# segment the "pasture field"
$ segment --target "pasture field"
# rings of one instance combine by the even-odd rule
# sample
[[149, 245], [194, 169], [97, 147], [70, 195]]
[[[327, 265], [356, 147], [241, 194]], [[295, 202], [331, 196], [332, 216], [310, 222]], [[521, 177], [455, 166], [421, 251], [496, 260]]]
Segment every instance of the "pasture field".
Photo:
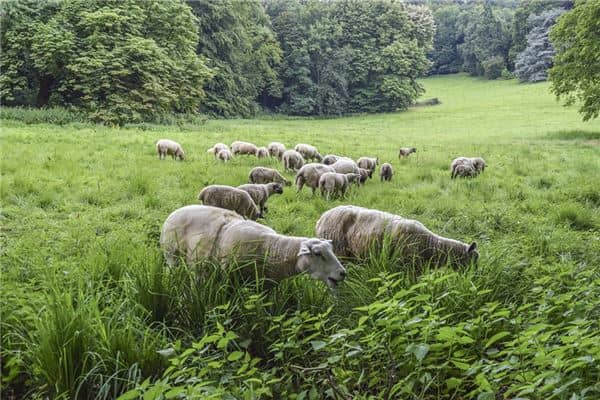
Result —
[[[513, 81], [482, 81], [459, 75], [425, 79], [426, 98], [439, 97], [442, 105], [412, 108], [407, 112], [328, 119], [266, 117], [249, 120], [208, 120], [204, 124], [175, 126], [142, 125], [116, 129], [80, 123], [59, 126], [2, 119], [1, 140], [1, 305], [3, 398], [115, 398], [124, 393], [123, 398], [275, 398], [532, 399], [600, 399], [600, 121], [583, 123], [574, 108], [562, 108], [548, 91], [548, 84], [520, 85]], [[478, 266], [456, 271], [448, 269], [417, 271], [413, 265], [399, 265], [384, 254], [348, 266], [349, 276], [335, 292], [303, 275], [269, 288], [207, 262], [199, 267], [211, 271], [200, 281], [192, 268], [166, 269], [158, 247], [159, 229], [171, 210], [196, 202], [201, 187], [216, 183], [236, 186], [246, 182], [249, 169], [260, 164], [284, 170], [279, 162], [239, 156], [227, 164], [217, 162], [205, 151], [215, 143], [247, 140], [262, 146], [275, 139], [291, 147], [300, 142], [315, 144], [321, 152], [352, 156], [378, 156], [381, 162], [392, 162], [396, 172], [391, 184], [372, 179], [364, 187], [352, 189], [346, 198], [328, 202], [291, 188], [269, 200], [269, 213], [261, 222], [287, 235], [312, 236], [317, 219], [324, 211], [341, 204], [355, 204], [418, 219], [436, 233], [465, 242], [477, 241], [481, 255]], [[488, 162], [485, 172], [475, 179], [450, 179], [449, 162], [458, 156], [481, 156]], [[164, 136], [180, 142], [186, 151], [186, 162], [158, 161], [153, 143]], [[417, 153], [402, 161], [397, 157], [400, 146], [417, 146]]]

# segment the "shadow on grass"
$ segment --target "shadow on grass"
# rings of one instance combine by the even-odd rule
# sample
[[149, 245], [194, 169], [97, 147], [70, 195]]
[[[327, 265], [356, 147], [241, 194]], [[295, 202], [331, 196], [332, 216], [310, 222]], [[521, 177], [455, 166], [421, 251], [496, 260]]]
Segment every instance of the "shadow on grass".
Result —
[[600, 140], [600, 131], [573, 130], [562, 130], [558, 131], [549, 133], [547, 137], [551, 139], [566, 140]]

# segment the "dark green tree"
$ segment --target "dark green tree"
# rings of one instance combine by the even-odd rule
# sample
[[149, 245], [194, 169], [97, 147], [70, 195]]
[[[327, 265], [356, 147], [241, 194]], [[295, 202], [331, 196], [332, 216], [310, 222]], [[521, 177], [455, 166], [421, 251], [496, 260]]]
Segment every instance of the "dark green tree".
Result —
[[582, 102], [579, 111], [583, 116], [584, 121], [598, 117], [600, 109], [600, 0], [578, 0], [572, 10], [562, 15], [552, 30], [550, 36], [556, 52], [554, 59], [554, 65], [549, 72], [549, 77], [551, 81], [551, 90], [560, 99], [564, 99], [567, 105], [573, 104], [577, 101]]
[[463, 62], [458, 47], [463, 43], [464, 37], [462, 23], [464, 19], [462, 9], [457, 5], [447, 5], [437, 9], [433, 12], [436, 27], [433, 45], [433, 50], [429, 53], [429, 57], [433, 64], [430, 72], [434, 74], [446, 74], [460, 72]]

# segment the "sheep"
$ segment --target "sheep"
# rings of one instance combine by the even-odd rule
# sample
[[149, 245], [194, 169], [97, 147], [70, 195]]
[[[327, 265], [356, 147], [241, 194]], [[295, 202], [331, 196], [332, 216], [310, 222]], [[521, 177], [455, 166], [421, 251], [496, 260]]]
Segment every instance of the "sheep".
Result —
[[304, 165], [305, 161], [302, 155], [298, 152], [294, 150], [288, 150], [283, 153], [282, 160], [284, 164], [284, 169], [287, 170], [296, 171], [300, 169]]
[[472, 162], [478, 174], [484, 171], [486, 164], [483, 158], [479, 157], [474, 157], [472, 158], [471, 159], [471, 163]]
[[385, 163], [381, 166], [380, 171], [380, 175], [381, 181], [391, 181], [392, 178], [394, 173], [392, 165], [389, 163]]
[[451, 178], [453, 179], [459, 176], [462, 177], [474, 177], [479, 173], [471, 158], [463, 157], [458, 157], [452, 161], [451, 166]]
[[268, 150], [271, 157], [276, 157], [281, 161], [283, 154], [286, 150], [286, 148], [284, 144], [277, 142], [270, 142], [268, 146]]
[[351, 173], [347, 174], [341, 174], [333, 172], [326, 172], [321, 175], [319, 179], [318, 186], [320, 188], [321, 194], [329, 200], [331, 195], [339, 195], [344, 198], [346, 191], [352, 182], [359, 182], [360, 175]]
[[232, 155], [229, 149], [221, 149], [217, 155], [217, 159], [222, 161], [227, 162], [232, 159]]
[[341, 159], [331, 165], [335, 172], [344, 174], [347, 173], [351, 173], [360, 174], [359, 168], [357, 164], [352, 160], [348, 159]]
[[342, 156], [331, 154], [327, 154], [329, 155], [324, 156], [321, 162], [326, 165], [331, 165], [341, 159], [345, 159], [350, 160], [350, 158]]
[[297, 172], [295, 182], [297, 186], [297, 190], [299, 193], [305, 184], [311, 188], [313, 196], [315, 193], [315, 191], [319, 184], [319, 180], [321, 175], [327, 172], [336, 172], [331, 166], [315, 163], [310, 163], [305, 165]]
[[317, 148], [311, 145], [301, 143], [295, 146], [295, 150], [301, 154], [305, 160], [315, 160], [320, 162], [323, 158], [319, 152], [318, 152]]
[[422, 263], [434, 266], [443, 266], [447, 264], [454, 266], [466, 266], [472, 262], [476, 263], [479, 256], [476, 243], [467, 244], [435, 234], [418, 221], [404, 218], [390, 213], [354, 206], [338, 206], [326, 212], [321, 216], [316, 225], [316, 236], [332, 240], [335, 254], [341, 257], [360, 258], [368, 257], [372, 251], [380, 252], [387, 247], [391, 254], [399, 257], [401, 261]]
[[269, 157], [269, 152], [267, 148], [265, 147], [259, 147], [256, 152], [256, 156], [259, 158], [265, 158]]
[[255, 167], [250, 171], [249, 176], [249, 182], [256, 184], [264, 184], [272, 182], [276, 182], [281, 183], [289, 187], [292, 184], [276, 170], [274, 169], [263, 167]]
[[222, 185], [211, 185], [202, 189], [197, 197], [204, 205], [208, 205], [231, 210], [236, 212], [242, 216], [254, 220], [262, 217], [258, 208], [250, 195], [245, 191], [234, 187]]
[[283, 194], [283, 184], [276, 182], [272, 182], [265, 184], [246, 184], [238, 186], [237, 188], [246, 191], [251, 197], [254, 202], [259, 208], [260, 213], [264, 216], [267, 210], [266, 203], [269, 197], [274, 194]]
[[258, 151], [258, 147], [255, 145], [251, 143], [239, 141], [236, 141], [232, 143], [231, 148], [233, 155], [242, 154], [254, 155], [256, 156]]
[[416, 153], [417, 149], [414, 147], [407, 147], [403, 148], [400, 148], [399, 153], [399, 158], [403, 157], [407, 157], [412, 153]]
[[372, 171], [362, 168], [359, 167], [359, 176], [360, 174], [359, 184], [363, 184], [368, 180], [366, 179], [372, 178]]
[[371, 177], [374, 170], [375, 172], [376, 167], [379, 163], [378, 158], [377, 158], [362, 157], [358, 159], [357, 164], [359, 168], [367, 169], [367, 170], [371, 171]]
[[229, 146], [225, 145], [227, 144], [219, 143], [218, 143], [214, 145], [214, 146], [207, 150], [207, 153], [212, 153], [216, 158], [221, 150], [229, 150]]
[[243, 219], [234, 212], [209, 206], [197, 205], [189, 205], [176, 210], [167, 217], [162, 227], [160, 237], [160, 246], [170, 267], [176, 266], [182, 257], [189, 266], [204, 259], [216, 260], [225, 267], [246, 266], [241, 272], [251, 277], [257, 276], [275, 282], [306, 272], [313, 278], [323, 282], [332, 289], [342, 282], [346, 276], [347, 272], [332, 251], [331, 241], [315, 238], [286, 236], [279, 234], [269, 227]]
[[159, 159], [164, 159], [167, 155], [171, 155], [173, 159], [185, 160], [185, 154], [181, 145], [174, 141], [167, 139], [161, 139], [156, 142], [156, 147]]

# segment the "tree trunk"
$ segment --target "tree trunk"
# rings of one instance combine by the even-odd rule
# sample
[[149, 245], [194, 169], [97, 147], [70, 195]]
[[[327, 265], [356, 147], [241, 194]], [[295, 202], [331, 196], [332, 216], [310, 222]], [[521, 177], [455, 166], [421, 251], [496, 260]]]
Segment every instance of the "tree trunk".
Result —
[[39, 88], [37, 96], [36, 105], [39, 109], [40, 108], [48, 104], [50, 97], [51, 91], [50, 89], [54, 79], [51, 75], [47, 75], [40, 78]]

